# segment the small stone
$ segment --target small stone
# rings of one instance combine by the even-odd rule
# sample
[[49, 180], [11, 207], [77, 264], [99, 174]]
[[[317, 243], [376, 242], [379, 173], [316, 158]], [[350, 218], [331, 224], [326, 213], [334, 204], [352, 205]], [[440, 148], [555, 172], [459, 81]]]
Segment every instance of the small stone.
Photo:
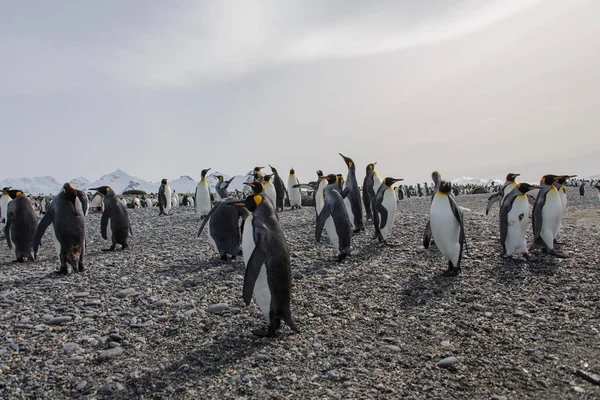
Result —
[[542, 317], [536, 317], [535, 320], [536, 322], [541, 323], [547, 323], [547, 319]]
[[451, 356], [443, 359], [438, 362], [437, 365], [440, 368], [448, 368], [452, 366], [458, 361], [456, 357], [452, 356]]
[[508, 399], [504, 396], [495, 395], [491, 397], [491, 400], [506, 400]]
[[265, 361], [269, 360], [269, 356], [264, 354], [258, 354], [255, 358], [260, 361]]
[[155, 302], [150, 307], [157, 308], [163, 307], [170, 304], [170, 301], [166, 299], [162, 299]]
[[142, 336], [135, 338], [135, 342], [141, 343], [145, 344], [147, 342], [145, 337], [140, 337]]
[[379, 348], [381, 351], [392, 352], [400, 352], [401, 350], [402, 349], [398, 346], [394, 345], [384, 345]]
[[583, 388], [578, 386], [572, 386], [572, 389], [576, 392], [580, 393], [584, 393], [587, 391]]
[[77, 292], [79, 293], [75, 293], [74, 296], [76, 298], [82, 298], [86, 297], [90, 295], [90, 292]]
[[110, 343], [109, 341], [109, 347], [114, 348], [119, 347], [122, 345], [118, 342], [111, 341]]
[[486, 312], [484, 313], [485, 317], [490, 318], [494, 315], [493, 314], [492, 312]]
[[527, 314], [522, 310], [517, 309], [517, 310], [514, 311], [514, 314], [518, 316], [524, 316]]
[[186, 311], [182, 314], [186, 317], [189, 317], [195, 313], [196, 311], [195, 309], [191, 309]]
[[128, 289], [124, 289], [116, 293], [116, 296], [122, 298], [132, 295], [136, 293], [136, 290], [133, 288], [126, 288]]
[[68, 342], [64, 344], [62, 349], [64, 353], [69, 354], [74, 353], [80, 350], [82, 348], [76, 343], [72, 342]]
[[209, 306], [208, 305], [207, 311], [210, 313], [217, 314], [221, 314], [228, 309], [229, 305], [226, 303], [216, 303], [218, 304], [213, 304]]
[[85, 358], [82, 356], [73, 356], [68, 358], [67, 357], [66, 362], [69, 363], [74, 364], [81, 363], [85, 362]]
[[254, 375], [248, 374], [249, 375], [245, 375], [242, 379], [242, 381], [247, 382], [252, 381], [250, 380], [254, 380], [257, 378]]
[[543, 380], [536, 380], [535, 383], [541, 387], [546, 388], [548, 388], [549, 387], [548, 383]]
[[47, 321], [46, 323], [49, 325], [60, 325], [64, 323], [70, 322], [72, 321], [72, 317], [70, 316], [58, 316], [60, 317], [55, 317], [48, 320]]
[[87, 381], [83, 381], [76, 385], [75, 390], [78, 391], [83, 391], [87, 385]]
[[117, 334], [114, 333], [109, 335], [109, 339], [112, 341], [121, 342], [123, 339], [123, 337], [118, 334]]
[[122, 354], [124, 351], [122, 347], [115, 347], [117, 348], [113, 348], [106, 350], [99, 355], [97, 359], [100, 362], [102, 362], [110, 360]]
[[327, 372], [326, 376], [330, 379], [334, 380], [338, 380], [340, 377], [340, 375], [335, 371], [331, 370]]
[[441, 342], [441, 346], [444, 347], [448, 347], [450, 346], [450, 342], [449, 340], [445, 340]]

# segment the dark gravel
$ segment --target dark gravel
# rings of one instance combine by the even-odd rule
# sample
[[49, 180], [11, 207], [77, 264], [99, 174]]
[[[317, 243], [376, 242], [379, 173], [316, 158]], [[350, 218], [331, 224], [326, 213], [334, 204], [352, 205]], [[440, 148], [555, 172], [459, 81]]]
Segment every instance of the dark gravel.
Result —
[[204, 236], [197, 239], [198, 220], [191, 207], [178, 207], [170, 217], [158, 217], [158, 209], [129, 210], [134, 234], [127, 252], [101, 253], [107, 245], [99, 236], [99, 213], [87, 216], [88, 244], [85, 273], [62, 276], [54, 273], [59, 264], [48, 232], [36, 263], [14, 264], [3, 239], [0, 252], [0, 398], [231, 398], [358, 398], [561, 399], [600, 398], [600, 336], [599, 203], [595, 191], [589, 189], [583, 199], [571, 189], [569, 209], [559, 241], [569, 258], [563, 260], [536, 253], [537, 262], [501, 260], [496, 206], [491, 216], [484, 216], [486, 195], [458, 196], [459, 204], [472, 210], [465, 218], [469, 248], [460, 277], [442, 278], [446, 263], [437, 250], [423, 250], [420, 239], [428, 215], [429, 199], [413, 198], [400, 202], [397, 219], [389, 240], [394, 247], [383, 248], [373, 241], [371, 229], [352, 238], [357, 254], [338, 265], [334, 260], [337, 252], [327, 244], [315, 245], [313, 208], [283, 212], [280, 217], [292, 254], [293, 282], [292, 309], [301, 334], [291, 334], [286, 326], [278, 339], [256, 338], [249, 332], [266, 327], [257, 306], [245, 307], [241, 298], [244, 271], [242, 261], [223, 262]]

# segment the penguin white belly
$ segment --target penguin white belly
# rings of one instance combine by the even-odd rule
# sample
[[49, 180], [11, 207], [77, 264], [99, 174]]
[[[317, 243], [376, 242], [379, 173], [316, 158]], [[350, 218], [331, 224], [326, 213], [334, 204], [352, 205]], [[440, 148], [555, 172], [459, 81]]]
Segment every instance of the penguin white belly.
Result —
[[242, 239], [242, 248], [244, 264], [246, 267], [251, 255], [255, 248], [255, 244], [254, 242], [252, 220], [253, 222], [253, 215], [249, 214], [245, 221], [244, 225], [244, 229]]
[[389, 233], [389, 232], [395, 221], [396, 207], [397, 209], [395, 192], [391, 187], [384, 192], [383, 202], [382, 200], [382, 206], [385, 207], [388, 212], [387, 220], [385, 226], [381, 230], [382, 236], [386, 241]]
[[541, 212], [542, 216], [541, 237], [549, 248], [552, 250], [554, 245], [554, 240], [556, 237], [560, 228], [562, 216], [562, 204], [557, 189], [551, 189], [546, 196], [546, 200]]
[[269, 287], [266, 266], [264, 263], [261, 267], [259, 275], [255, 283], [254, 290], [253, 294], [258, 305], [260, 310], [266, 318], [268, 324], [270, 321], [271, 292]]
[[168, 215], [172, 207], [171, 194], [172, 194], [171, 190], [169, 186], [166, 186], [165, 189], [165, 195], [166, 199], [165, 212]]
[[188, 200], [189, 204], [189, 205], [193, 207], [195, 203], [194, 204], [194, 199], [190, 197]]
[[107, 240], [112, 241], [112, 232], [111, 223], [111, 219], [109, 218], [107, 222]]
[[195, 200], [197, 205], [196, 210], [201, 216], [207, 216], [211, 209], [210, 195], [208, 186], [206, 182], [203, 181], [197, 185], [196, 199]]
[[270, 182], [265, 185], [264, 186], [264, 193], [266, 197], [270, 200], [274, 208], [276, 204], [276, 192], [274, 187]]
[[333, 247], [337, 250], [339, 250], [339, 237], [337, 233], [334, 221], [332, 217], [328, 217], [325, 223], [325, 229], [328, 237]]
[[520, 254], [527, 253], [526, 234], [529, 222], [529, 203], [526, 195], [519, 195], [514, 201], [512, 207], [507, 216], [507, 233], [505, 241], [506, 255]]
[[456, 219], [451, 209], [448, 197], [446, 195], [437, 193], [431, 205], [430, 218], [430, 223], [433, 237], [437, 246], [445, 257], [451, 261], [454, 266], [457, 265], [460, 252], [460, 225]]
[[216, 243], [212, 235], [212, 233], [210, 225], [210, 221], [209, 220], [208, 225], [207, 236], [209, 241], [217, 252], [219, 251]]
[[121, 201], [124, 206], [126, 207], [127, 205], [127, 201], [123, 198]]
[[600, 202], [600, 189], [598, 192], [598, 198]]
[[300, 188], [293, 188], [293, 186], [298, 184], [298, 180], [294, 177], [290, 177], [288, 180], [288, 191], [290, 203], [290, 206], [294, 207], [295, 206], [301, 206], [301, 193]]
[[6, 223], [7, 211], [8, 204], [11, 200], [10, 196], [6, 195], [2, 195], [0, 199], [0, 222], [5, 223]]
[[[315, 197], [315, 200], [316, 210], [319, 215], [322, 210], [324, 205], [324, 189], [326, 185], [326, 183], [319, 183]], [[321, 181], [325, 182], [324, 180]]]
[[354, 220], [354, 215], [352, 211], [351, 203], [349, 197], [346, 197], [344, 200], [344, 204], [346, 208], [348, 215], [352, 231], [353, 230], [355, 229]]
[[567, 202], [568, 204], [567, 195], [565, 191], [564, 193], [564, 188], [561, 188], [559, 192], [560, 197], [563, 211], [563, 215], [566, 213], [567, 209]]
[[379, 188], [382, 183], [382, 181], [380, 177], [376, 174], [375, 174], [373, 178], [374, 180], [374, 186], [373, 186], [375, 194], [377, 193]]

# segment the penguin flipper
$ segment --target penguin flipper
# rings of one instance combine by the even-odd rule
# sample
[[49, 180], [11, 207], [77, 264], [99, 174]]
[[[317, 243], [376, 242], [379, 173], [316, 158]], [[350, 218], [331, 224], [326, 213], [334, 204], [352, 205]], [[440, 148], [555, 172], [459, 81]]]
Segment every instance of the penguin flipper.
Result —
[[534, 242], [538, 242], [541, 237], [542, 219], [542, 210], [545, 204], [546, 198], [546, 193], [539, 193], [534, 206], [532, 214], [532, 221], [534, 238]]
[[491, 208], [493, 204], [501, 200], [502, 196], [502, 191], [500, 191], [496, 193], [488, 198], [488, 202], [486, 208], [486, 215], [488, 215]]
[[88, 214], [89, 206], [88, 198], [84, 192], [80, 190], [76, 190], [77, 196], [81, 203], [83, 215], [85, 216]]
[[218, 202], [210, 211], [204, 219], [198, 231], [198, 232], [197, 236], [200, 237], [200, 235], [203, 229], [209, 220], [212, 215], [216, 212], [223, 203], [224, 202]]
[[10, 236], [10, 228], [12, 224], [14, 217], [14, 213], [9, 210], [6, 218], [6, 224], [4, 228], [4, 232], [9, 249], [12, 250], [12, 244]]
[[378, 196], [376, 202], [376, 210], [380, 215], [379, 227], [381, 229], [386, 225], [388, 217], [388, 213], [386, 208], [383, 205], [383, 196]]
[[428, 249], [432, 238], [432, 234], [431, 227], [429, 219], [428, 221], [425, 228], [423, 236], [423, 245], [425, 249]]
[[455, 196], [448, 196], [452, 212], [459, 223], [460, 229], [459, 237], [460, 249], [460, 253], [459, 258], [458, 265], [453, 267], [460, 268], [460, 261], [462, 257], [463, 246], [466, 248], [466, 237], [464, 227], [463, 216], [459, 206], [458, 206], [454, 197]]
[[33, 243], [33, 247], [34, 255], [37, 257], [38, 250], [41, 243], [41, 239], [49, 225], [53, 223], [54, 217], [54, 210], [52, 207], [44, 216], [40, 222], [36, 230], [34, 239]]
[[329, 208], [326, 206], [324, 206], [319, 215], [317, 219], [316, 229], [315, 232], [315, 238], [317, 242], [320, 242], [321, 237], [324, 226], [326, 221], [329, 217], [331, 214]]
[[100, 228], [101, 232], [101, 235], [104, 240], [107, 240], [107, 231], [108, 223], [110, 216], [111, 208], [107, 203], [107, 205], [104, 210], [101, 219], [101, 224]]
[[268, 243], [268, 239], [264, 237], [269, 235], [268, 231], [258, 229], [253, 232], [254, 239], [256, 246], [247, 264], [244, 281], [243, 294], [243, 299], [246, 305], [250, 305], [256, 281], [260, 273], [260, 271], [267, 258], [267, 252], [264, 247], [264, 243]]

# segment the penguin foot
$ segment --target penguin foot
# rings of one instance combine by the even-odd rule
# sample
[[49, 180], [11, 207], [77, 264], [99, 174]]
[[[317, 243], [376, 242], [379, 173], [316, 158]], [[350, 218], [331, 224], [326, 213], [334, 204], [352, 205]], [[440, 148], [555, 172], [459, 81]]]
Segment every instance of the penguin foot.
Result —
[[272, 334], [267, 330], [255, 330], [251, 332], [253, 333], [252, 334], [259, 337], [271, 337], [276, 336]]
[[353, 233], [355, 233], [356, 234], [360, 232], [361, 230], [362, 229], [358, 228], [354, 230], [353, 229]]
[[550, 250], [549, 253], [550, 254], [554, 256], [562, 259], [566, 259], [570, 257], [565, 253], [562, 251]]
[[84, 267], [83, 263], [81, 263], [78, 265], [78, 269], [80, 273], [84, 272], [85, 271], [85, 267]]

